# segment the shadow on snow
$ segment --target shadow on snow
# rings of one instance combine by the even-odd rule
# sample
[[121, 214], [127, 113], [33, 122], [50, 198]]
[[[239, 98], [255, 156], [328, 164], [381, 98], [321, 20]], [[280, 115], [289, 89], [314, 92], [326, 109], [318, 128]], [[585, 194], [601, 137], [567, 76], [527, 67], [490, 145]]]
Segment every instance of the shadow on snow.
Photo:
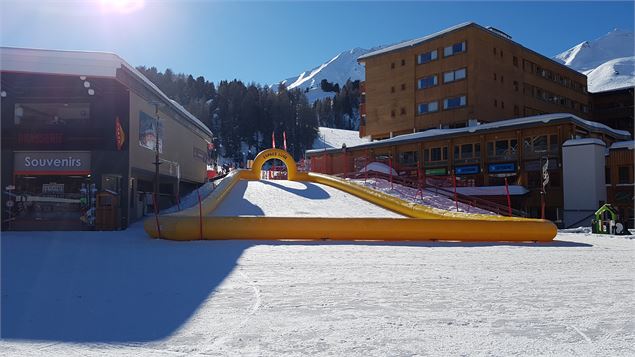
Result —
[[148, 239], [140, 224], [135, 224], [125, 232], [92, 232], [85, 234], [62, 232], [38, 232], [4, 233], [2, 240], [2, 264], [1, 279], [2, 287], [1, 325], [2, 337], [10, 339], [49, 340], [72, 342], [139, 342], [163, 339], [175, 332], [216, 289], [234, 268], [243, 251], [256, 245], [346, 245], [432, 247], [469, 247], [514, 246], [545, 248], [572, 247], [592, 247], [588, 244], [560, 241], [549, 243], [440, 242], [312, 241], [210, 241], [178, 242]]

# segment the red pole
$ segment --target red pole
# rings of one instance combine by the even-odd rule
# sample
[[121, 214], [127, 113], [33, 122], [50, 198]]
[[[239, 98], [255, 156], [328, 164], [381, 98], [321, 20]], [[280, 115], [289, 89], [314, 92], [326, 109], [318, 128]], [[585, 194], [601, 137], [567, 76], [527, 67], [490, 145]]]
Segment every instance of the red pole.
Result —
[[200, 193], [198, 187], [197, 189], [197, 194], [199, 206], [199, 228], [200, 238], [202, 241], [203, 237], [203, 228], [202, 211], [202, 207]]
[[392, 160], [392, 156], [389, 157], [390, 175], [390, 179], [391, 189], [393, 189], [393, 177]]
[[157, 192], [153, 193], [153, 201], [155, 216], [156, 223], [158, 235], [158, 239], [159, 238], [161, 237], [161, 233], [158, 215], [159, 211], [158, 212], [158, 207]]
[[510, 195], [507, 176], [506, 178], [505, 176], [505, 184], [507, 200], [508, 208], [508, 214], [511, 218], [512, 214], [512, 211]]
[[545, 194], [544, 189], [541, 193], [541, 219], [545, 219]]
[[457, 194], [456, 181], [456, 177], [454, 173], [453, 172], [452, 176], [454, 192], [454, 198], [456, 210], [457, 212], [459, 211], [458, 204]]

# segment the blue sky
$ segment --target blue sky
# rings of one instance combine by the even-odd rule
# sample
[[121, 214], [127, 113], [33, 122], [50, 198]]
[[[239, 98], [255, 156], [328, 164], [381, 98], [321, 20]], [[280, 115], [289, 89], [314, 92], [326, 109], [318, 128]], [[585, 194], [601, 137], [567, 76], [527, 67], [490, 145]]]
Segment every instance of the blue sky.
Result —
[[423, 36], [466, 21], [497, 27], [511, 35], [515, 41], [550, 57], [585, 40], [595, 39], [615, 28], [633, 31], [635, 10], [632, 2], [398, 2], [234, 2], [175, 0], [84, 0], [0, 0], [0, 43], [4, 46], [92, 50], [115, 52], [133, 65], [144, 65], [204, 76], [210, 80], [235, 79], [266, 84], [276, 82], [318, 65], [341, 51], [356, 47], [368, 48]]

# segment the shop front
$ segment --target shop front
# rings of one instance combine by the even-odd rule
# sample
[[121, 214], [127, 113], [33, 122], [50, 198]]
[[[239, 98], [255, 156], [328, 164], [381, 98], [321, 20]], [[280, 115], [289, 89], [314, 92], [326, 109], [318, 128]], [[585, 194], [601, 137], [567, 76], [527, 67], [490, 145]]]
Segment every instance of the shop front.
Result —
[[91, 174], [91, 153], [87, 151], [15, 151], [14, 156], [13, 184], [9, 186], [11, 194], [10, 212], [11, 216], [10, 228], [18, 230], [85, 229], [93, 229], [95, 222], [95, 198], [97, 190]]

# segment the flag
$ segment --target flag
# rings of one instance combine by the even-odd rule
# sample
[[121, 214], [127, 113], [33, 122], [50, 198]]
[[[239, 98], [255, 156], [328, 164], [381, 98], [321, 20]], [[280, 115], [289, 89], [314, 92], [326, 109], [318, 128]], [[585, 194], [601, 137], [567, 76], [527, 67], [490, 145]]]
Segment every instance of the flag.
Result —
[[548, 158], [547, 158], [542, 168], [543, 183], [542, 184], [543, 190], [549, 182], [550, 176], [549, 178], [548, 167], [549, 162]]
[[276, 131], [272, 132], [272, 148], [276, 148], [275, 139], [275, 132]]
[[119, 117], [116, 117], [115, 124], [115, 132], [116, 144], [117, 150], [121, 151], [125, 142], [125, 133], [121, 124]]
[[283, 131], [283, 140], [284, 150], [287, 151], [287, 146], [286, 135], [286, 131]]

